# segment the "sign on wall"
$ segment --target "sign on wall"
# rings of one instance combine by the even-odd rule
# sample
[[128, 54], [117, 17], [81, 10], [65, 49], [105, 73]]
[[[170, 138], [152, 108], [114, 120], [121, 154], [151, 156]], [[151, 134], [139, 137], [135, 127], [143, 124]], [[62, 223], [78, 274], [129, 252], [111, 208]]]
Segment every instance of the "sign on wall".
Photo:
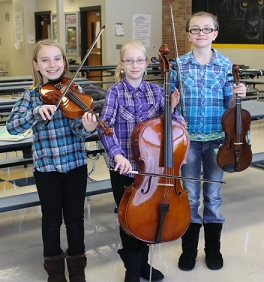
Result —
[[138, 14], [134, 13], [132, 16], [132, 34], [133, 38], [138, 40], [142, 41], [142, 42], [146, 48], [150, 48], [151, 34], [151, 14]]

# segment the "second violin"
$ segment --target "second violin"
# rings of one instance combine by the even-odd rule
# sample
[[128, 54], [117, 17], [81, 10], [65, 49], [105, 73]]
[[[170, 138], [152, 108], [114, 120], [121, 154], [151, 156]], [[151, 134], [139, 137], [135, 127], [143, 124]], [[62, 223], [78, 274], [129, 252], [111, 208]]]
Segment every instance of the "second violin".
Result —
[[[217, 155], [217, 160], [218, 164], [224, 171], [232, 173], [242, 171], [249, 167], [252, 160], [252, 155], [251, 146], [249, 142], [249, 134], [251, 119], [250, 113], [246, 110], [241, 108], [241, 98], [236, 96], [236, 103], [235, 107], [227, 110], [223, 115], [221, 120], [223, 129], [226, 135], [224, 143], [220, 146]], [[237, 85], [239, 82], [239, 65], [233, 65], [233, 71], [234, 81]]]

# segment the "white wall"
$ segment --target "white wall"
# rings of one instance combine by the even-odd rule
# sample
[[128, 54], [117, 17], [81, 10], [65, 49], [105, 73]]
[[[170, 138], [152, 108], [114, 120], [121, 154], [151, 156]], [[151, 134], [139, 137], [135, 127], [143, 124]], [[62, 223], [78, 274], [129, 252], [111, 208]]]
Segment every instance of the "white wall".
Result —
[[[126, 0], [106, 0], [105, 10], [108, 13], [105, 15], [106, 33], [106, 49], [105, 58], [108, 64], [115, 64], [119, 56], [119, 49], [116, 48], [117, 45], [121, 45], [128, 40], [132, 38], [132, 13], [142, 14], [146, 13], [151, 15], [151, 33], [150, 48], [147, 48], [147, 51], [150, 57], [158, 57], [158, 51], [162, 42], [162, 0], [132, 0], [134, 1]], [[125, 36], [115, 36], [115, 23], [124, 23]]]
[[[10, 46], [13, 41], [13, 28], [12, 7], [12, 3], [11, 1], [9, 2], [5, 2], [0, 4], [0, 27], [1, 25], [0, 32], [0, 61], [2, 65], [3, 63], [4, 69], [9, 71], [11, 67], [10, 60], [14, 55], [14, 49], [13, 45], [12, 47]], [[11, 16], [10, 17], [9, 21], [6, 20], [5, 16], [7, 13]]]
[[236, 45], [232, 48], [223, 47], [222, 43], [220, 48], [219, 45], [216, 45], [215, 48], [224, 55], [230, 58], [234, 64], [237, 64], [249, 66], [252, 69], [260, 69], [264, 70], [264, 45], [260, 44], [260, 45]]
[[[167, 42], [162, 42], [162, 0], [90, 0], [64, 0], [64, 12], [70, 12], [79, 11], [79, 7], [101, 6], [102, 17], [102, 24], [106, 24], [106, 29], [102, 35], [103, 51], [103, 65], [116, 64], [119, 55], [119, 51], [116, 45], [121, 45], [126, 41], [132, 37], [132, 13], [142, 13], [151, 14], [151, 46], [148, 50], [150, 57], [157, 56], [160, 45]], [[31, 74], [31, 57], [34, 46], [35, 45], [27, 42], [27, 35], [35, 32], [34, 12], [49, 11], [56, 14], [56, 1], [62, 1], [60, 0], [8, 0], [5, 2], [0, 2], [0, 64], [3, 60], [9, 75], [26, 75]], [[230, 58], [234, 63], [247, 65], [251, 68], [259, 68], [264, 69], [264, 44], [253, 49], [250, 46], [238, 48], [215, 46], [219, 51]], [[24, 26], [24, 42], [22, 42], [19, 50], [15, 50], [14, 41], [14, 13], [20, 10], [23, 12]], [[120, 37], [115, 36], [115, 25], [118, 21], [124, 23], [125, 35]], [[8, 11], [11, 16], [10, 21], [6, 21], [5, 15]]]
[[[106, 25], [106, 29], [102, 35], [103, 51], [103, 65], [116, 64], [120, 51], [116, 49], [116, 45], [121, 45], [126, 41], [132, 37], [132, 13], [144, 13], [151, 14], [152, 21], [151, 34], [151, 47], [148, 51], [150, 56], [158, 56], [158, 50], [161, 44], [162, 38], [162, 0], [109, 0], [64, 0], [64, 12], [70, 12], [79, 11], [79, 7], [101, 6], [102, 17], [102, 24]], [[57, 2], [54, 0], [11, 0], [0, 4], [0, 23], [1, 27], [0, 36], [2, 43], [0, 46], [0, 62], [4, 57], [7, 61], [7, 65], [8, 75], [24, 75], [31, 74], [31, 55], [33, 50], [34, 44], [30, 44], [26, 42], [27, 35], [35, 32], [34, 12], [49, 11], [56, 14]], [[13, 14], [20, 9], [23, 12], [24, 24], [24, 31], [25, 41], [20, 44], [20, 49], [15, 51], [14, 42], [14, 23]], [[115, 22], [123, 22], [125, 29], [125, 35], [121, 37], [115, 36]], [[11, 18], [9, 23], [4, 21], [4, 15], [8, 10], [11, 14]]]

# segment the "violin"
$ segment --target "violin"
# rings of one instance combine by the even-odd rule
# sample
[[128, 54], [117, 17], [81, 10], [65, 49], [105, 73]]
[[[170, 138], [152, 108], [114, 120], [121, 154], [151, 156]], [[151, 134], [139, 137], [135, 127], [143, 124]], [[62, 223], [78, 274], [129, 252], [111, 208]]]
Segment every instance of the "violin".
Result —
[[[223, 131], [225, 132], [225, 140], [219, 148], [217, 155], [217, 162], [220, 167], [225, 171], [230, 173], [235, 172], [239, 172], [244, 170], [250, 166], [252, 159], [252, 155], [251, 146], [249, 140], [249, 134], [251, 119], [250, 113], [246, 110], [241, 108], [241, 98], [236, 96], [236, 105], [232, 108], [225, 111], [221, 119]], [[240, 80], [239, 75], [239, 65], [233, 65], [233, 72], [234, 82], [238, 85]]]
[[154, 243], [166, 242], [174, 240], [182, 236], [189, 226], [191, 215], [190, 206], [188, 198], [188, 192], [182, 188], [179, 175], [181, 166], [186, 157], [186, 154], [189, 147], [189, 138], [187, 130], [178, 122], [172, 119], [171, 104], [169, 65], [165, 55], [169, 52], [167, 45], [162, 45], [159, 51], [159, 55], [164, 71], [165, 104], [164, 115], [162, 116], [140, 122], [134, 129], [131, 136], [131, 142], [133, 157], [141, 173], [137, 174], [133, 183], [126, 188], [118, 209], [118, 216], [120, 225], [126, 233], [145, 242]]
[[[94, 114], [99, 125], [103, 130], [106, 135], [113, 135], [113, 129], [108, 127], [104, 121], [93, 111], [93, 98], [89, 95], [79, 92], [78, 86], [73, 82], [79, 72], [84, 63], [88, 57], [92, 50], [105, 28], [105, 26], [103, 26], [97, 35], [87, 52], [72, 78], [63, 77], [55, 81], [51, 81], [43, 85], [39, 90], [41, 98], [44, 103], [52, 105], [56, 105], [56, 111], [60, 107], [65, 116], [71, 119], [79, 118], [86, 112]], [[48, 124], [49, 120], [45, 120], [44, 126]]]
[[[93, 111], [94, 107], [93, 102], [93, 98], [89, 95], [80, 92], [77, 85], [73, 81], [72, 83], [70, 78], [65, 77], [60, 80], [55, 82], [49, 82], [43, 85], [39, 90], [41, 98], [44, 103], [52, 105], [56, 105], [60, 100], [60, 107], [62, 111], [65, 116], [71, 119], [79, 118], [86, 112], [94, 114], [100, 127], [102, 128], [105, 134], [109, 136], [113, 134], [113, 129], [107, 126], [105, 122]], [[64, 90], [68, 86], [70, 86], [65, 96], [61, 100]]]

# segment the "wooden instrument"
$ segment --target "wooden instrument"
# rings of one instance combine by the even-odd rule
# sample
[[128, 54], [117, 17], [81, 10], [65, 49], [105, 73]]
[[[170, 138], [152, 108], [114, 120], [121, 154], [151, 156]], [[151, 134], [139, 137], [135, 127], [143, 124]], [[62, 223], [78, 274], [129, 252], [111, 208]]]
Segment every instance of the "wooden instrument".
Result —
[[[242, 171], [249, 167], [251, 163], [252, 159], [252, 155], [251, 146], [248, 139], [249, 134], [251, 119], [250, 113], [246, 110], [241, 108], [241, 98], [236, 96], [236, 103], [235, 107], [230, 109], [226, 110], [222, 116], [222, 127], [225, 134], [225, 139], [224, 143], [220, 146], [217, 155], [217, 161], [219, 166], [225, 171], [230, 173]], [[239, 65], [233, 65], [233, 74], [235, 83], [239, 84]]]

